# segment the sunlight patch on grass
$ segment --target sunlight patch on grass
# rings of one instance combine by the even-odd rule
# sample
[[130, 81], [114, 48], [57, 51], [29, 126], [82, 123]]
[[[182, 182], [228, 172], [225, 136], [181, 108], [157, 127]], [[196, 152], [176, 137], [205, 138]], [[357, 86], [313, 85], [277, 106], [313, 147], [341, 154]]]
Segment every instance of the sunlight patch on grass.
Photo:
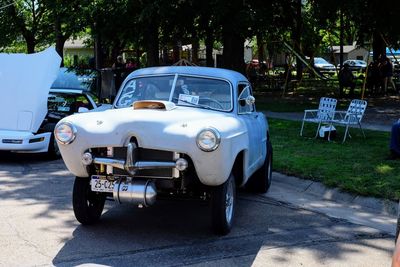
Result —
[[394, 168], [386, 164], [381, 164], [377, 166], [376, 167], [375, 169], [377, 173], [382, 174], [386, 174], [391, 173], [394, 169]]

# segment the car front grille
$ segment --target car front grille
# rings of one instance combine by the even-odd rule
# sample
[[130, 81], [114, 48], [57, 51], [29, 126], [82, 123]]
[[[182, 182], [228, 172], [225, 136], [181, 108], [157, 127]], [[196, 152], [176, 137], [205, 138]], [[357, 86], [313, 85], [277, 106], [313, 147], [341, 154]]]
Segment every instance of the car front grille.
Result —
[[[174, 152], [160, 150], [140, 148], [140, 147], [136, 149], [136, 161], [148, 161], [165, 162], [169, 162], [174, 161]], [[111, 153], [109, 148], [104, 147], [102, 148], [91, 148], [94, 157], [105, 157], [117, 159], [124, 160], [126, 159], [127, 149], [126, 147], [113, 147]], [[173, 169], [169, 168], [163, 169], [151, 169], [137, 170], [135, 176], [139, 178], [147, 178], [170, 179], [173, 177]], [[112, 174], [117, 175], [121, 175], [132, 176], [124, 170], [117, 168], [113, 168]]]

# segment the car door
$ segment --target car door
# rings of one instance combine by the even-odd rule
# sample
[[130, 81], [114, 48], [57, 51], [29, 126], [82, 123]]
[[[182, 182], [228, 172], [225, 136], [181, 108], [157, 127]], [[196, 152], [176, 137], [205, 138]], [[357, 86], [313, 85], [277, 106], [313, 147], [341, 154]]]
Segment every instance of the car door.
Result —
[[266, 129], [265, 122], [265, 118], [263, 114], [259, 114], [255, 109], [254, 101], [251, 101], [252, 93], [251, 87], [249, 83], [243, 82], [238, 84], [238, 115], [246, 126], [248, 134], [248, 169], [249, 173], [253, 173], [262, 163], [263, 157], [263, 153], [265, 153], [265, 133]]

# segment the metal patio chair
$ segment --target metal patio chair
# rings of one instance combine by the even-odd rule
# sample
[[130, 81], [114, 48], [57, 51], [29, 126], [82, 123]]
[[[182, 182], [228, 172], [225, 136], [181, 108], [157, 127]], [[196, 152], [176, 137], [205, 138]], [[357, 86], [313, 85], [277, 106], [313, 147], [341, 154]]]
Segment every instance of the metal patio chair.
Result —
[[348, 135], [351, 139], [351, 136], [349, 130], [349, 126], [358, 126], [360, 129], [365, 139], [365, 134], [362, 128], [361, 122], [367, 107], [367, 101], [363, 100], [353, 99], [355, 100], [352, 100], [347, 110], [348, 111], [336, 111], [333, 119], [331, 120], [330, 125], [332, 126], [333, 124], [338, 125], [344, 126], [346, 127], [344, 137], [342, 143], [344, 143]]
[[300, 136], [304, 135], [303, 134], [304, 124], [305, 122], [318, 123], [318, 126], [316, 132], [315, 139], [318, 135], [318, 133], [322, 123], [324, 123], [329, 124], [330, 122], [334, 117], [335, 110], [336, 108], [337, 100], [333, 98], [323, 97], [320, 100], [318, 109], [306, 110], [304, 110], [304, 115], [300, 132]]

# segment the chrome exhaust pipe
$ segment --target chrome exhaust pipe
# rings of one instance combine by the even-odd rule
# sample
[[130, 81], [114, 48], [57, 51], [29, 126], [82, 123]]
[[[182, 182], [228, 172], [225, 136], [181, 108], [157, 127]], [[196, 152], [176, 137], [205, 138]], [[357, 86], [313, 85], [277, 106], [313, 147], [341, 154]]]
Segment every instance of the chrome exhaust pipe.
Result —
[[157, 194], [156, 189], [154, 182], [147, 180], [138, 180], [132, 181], [120, 180], [114, 185], [113, 196], [114, 200], [121, 204], [124, 203], [128, 203], [137, 205], [140, 207], [147, 207], [155, 203]]

